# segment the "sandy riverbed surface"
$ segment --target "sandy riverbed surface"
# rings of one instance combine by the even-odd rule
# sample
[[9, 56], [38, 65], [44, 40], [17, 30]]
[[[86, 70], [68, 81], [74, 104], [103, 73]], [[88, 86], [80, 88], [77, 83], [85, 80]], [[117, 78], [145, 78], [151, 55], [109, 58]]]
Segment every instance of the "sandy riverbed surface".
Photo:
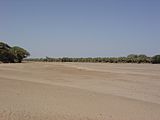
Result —
[[116, 64], [94, 63], [24, 63], [20, 64], [0, 64], [0, 120], [160, 120], [160, 65], [144, 64]]

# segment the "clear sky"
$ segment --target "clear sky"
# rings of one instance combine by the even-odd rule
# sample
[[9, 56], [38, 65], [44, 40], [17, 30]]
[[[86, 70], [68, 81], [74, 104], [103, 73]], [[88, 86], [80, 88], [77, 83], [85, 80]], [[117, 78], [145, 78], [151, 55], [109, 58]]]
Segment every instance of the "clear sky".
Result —
[[156, 54], [160, 54], [160, 0], [0, 0], [0, 41], [6, 42], [11, 45], [17, 45], [25, 48], [31, 53], [32, 57], [43, 57], [47, 56], [54, 57], [85, 57], [108, 56], [106, 57], [115, 56], [125, 56], [131, 53], [135, 53], [138, 54], [143, 53], [151, 56]]

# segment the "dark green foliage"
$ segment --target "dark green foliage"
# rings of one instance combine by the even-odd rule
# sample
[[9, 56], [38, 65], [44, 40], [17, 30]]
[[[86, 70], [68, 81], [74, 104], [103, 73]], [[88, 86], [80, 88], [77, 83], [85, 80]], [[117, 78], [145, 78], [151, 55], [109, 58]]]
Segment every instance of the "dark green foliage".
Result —
[[0, 43], [0, 49], [3, 50], [1, 49], [9, 50], [11, 48], [8, 44], [1, 42]]
[[12, 48], [8, 45], [4, 43], [0, 42], [0, 61], [6, 63], [10, 62], [14, 62], [14, 55], [11, 53], [10, 48]]
[[30, 55], [29, 52], [28, 52], [24, 49], [20, 47], [16, 46], [15, 46], [10, 49], [13, 54], [14, 54], [15, 58], [15, 62], [16, 62], [20, 63], [23, 59], [24, 58], [25, 58]]
[[133, 59], [138, 58], [138, 55], [134, 54], [131, 54], [126, 57], [129, 58]]
[[11, 47], [5, 43], [1, 42], [0, 43], [0, 61], [4, 63], [10, 63], [19, 62], [19, 63], [24, 59], [22, 58], [27, 58], [25, 57], [29, 56], [29, 51], [28, 53], [25, 49], [18, 47]]
[[84, 58], [70, 58], [66, 57], [60, 58], [48, 58], [50, 57], [42, 58], [26, 59], [26, 61], [34, 61], [49, 62], [85, 62], [100, 63], [152, 63], [152, 58], [150, 57], [145, 56], [147, 55], [142, 54], [138, 55], [133, 54], [129, 55], [126, 57], [102, 57], [90, 58], [92, 57]]
[[153, 55], [151, 62], [154, 64], [160, 64], [160, 55], [155, 55], [154, 57]]

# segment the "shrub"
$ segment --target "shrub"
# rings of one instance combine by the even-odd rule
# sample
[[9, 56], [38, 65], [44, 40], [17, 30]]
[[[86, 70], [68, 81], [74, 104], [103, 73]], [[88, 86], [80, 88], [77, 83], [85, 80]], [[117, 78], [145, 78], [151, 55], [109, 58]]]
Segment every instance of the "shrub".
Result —
[[153, 55], [151, 62], [154, 64], [160, 64], [160, 55], [155, 55], [154, 57]]

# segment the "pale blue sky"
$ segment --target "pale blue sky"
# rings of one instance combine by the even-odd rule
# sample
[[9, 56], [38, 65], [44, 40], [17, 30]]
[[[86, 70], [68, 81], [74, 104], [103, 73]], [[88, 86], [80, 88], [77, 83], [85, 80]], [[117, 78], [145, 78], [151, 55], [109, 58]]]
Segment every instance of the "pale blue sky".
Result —
[[131, 53], [136, 53], [138, 54], [143, 53], [151, 56], [156, 54], [160, 54], [160, 0], [0, 0], [0, 40], [7, 43], [11, 45], [17, 45], [21, 46], [25, 48], [31, 53], [32, 57], [43, 57], [47, 56], [54, 57], [61, 57], [65, 56], [70, 57], [80, 57], [113, 56], [125, 56]]

